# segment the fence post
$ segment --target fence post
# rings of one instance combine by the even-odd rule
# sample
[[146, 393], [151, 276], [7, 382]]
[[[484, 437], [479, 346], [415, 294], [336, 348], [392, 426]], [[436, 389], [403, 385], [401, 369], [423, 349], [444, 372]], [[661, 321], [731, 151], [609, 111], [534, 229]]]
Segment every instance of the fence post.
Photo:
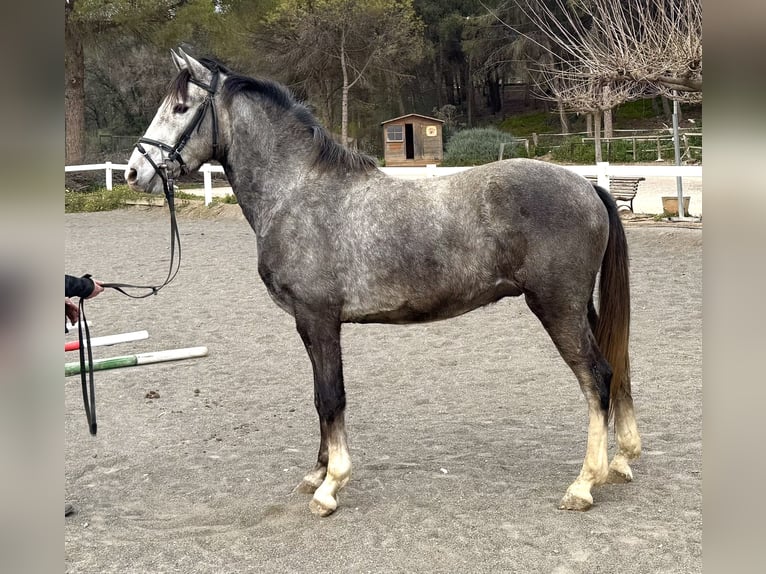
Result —
[[498, 161], [501, 161], [503, 158], [505, 143], [506, 142], [500, 142], [499, 146], [499, 150]]
[[204, 164], [202, 168], [204, 181], [205, 201], [205, 205], [208, 206], [212, 201], [212, 180], [210, 168], [210, 164]]
[[105, 161], [106, 170], [105, 174], [106, 178], [106, 189], [111, 191], [113, 186], [112, 183], [112, 161]]
[[608, 191], [610, 190], [609, 182], [609, 178], [607, 173], [609, 162], [597, 162], [596, 165], [597, 177], [597, 181], [598, 185], [602, 187]]

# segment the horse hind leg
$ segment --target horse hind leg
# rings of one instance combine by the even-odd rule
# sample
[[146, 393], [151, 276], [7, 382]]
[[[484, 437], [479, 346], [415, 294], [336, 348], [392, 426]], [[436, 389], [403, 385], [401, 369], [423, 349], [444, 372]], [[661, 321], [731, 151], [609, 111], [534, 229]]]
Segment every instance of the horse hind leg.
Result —
[[[631, 482], [633, 477], [629, 462], [639, 457], [641, 452], [641, 440], [638, 431], [634, 411], [630, 385], [629, 373], [626, 372], [624, 381], [616, 391], [612, 388], [611, 406], [614, 423], [617, 446], [617, 451], [609, 466], [609, 471], [607, 482], [615, 484]], [[591, 296], [588, 305], [588, 318], [591, 329], [595, 334], [598, 323], [598, 315]]]
[[321, 441], [317, 463], [297, 488], [302, 491], [314, 492], [309, 506], [312, 512], [321, 516], [326, 516], [337, 510], [337, 493], [347, 483], [351, 473], [351, 463], [348, 450], [344, 418], [345, 404], [345, 392], [343, 382], [340, 340], [340, 323], [336, 318], [307, 313], [296, 313], [296, 326], [305, 346], [312, 365], [314, 376], [315, 404], [320, 420]]
[[576, 376], [587, 402], [589, 419], [586, 453], [581, 470], [577, 478], [568, 488], [558, 508], [570, 510], [588, 510], [593, 504], [591, 488], [606, 482], [608, 474], [608, 426], [609, 390], [611, 379], [611, 368], [599, 350], [590, 326], [590, 314], [585, 307], [575, 313], [567, 304], [542, 304], [538, 298], [527, 294], [526, 299], [530, 308], [539, 318], [562, 357]]
[[617, 451], [609, 466], [608, 482], [614, 484], [632, 482], [633, 476], [629, 462], [639, 457], [641, 453], [641, 441], [636, 422], [629, 379], [622, 384], [619, 390], [612, 398], [612, 406], [617, 447]]

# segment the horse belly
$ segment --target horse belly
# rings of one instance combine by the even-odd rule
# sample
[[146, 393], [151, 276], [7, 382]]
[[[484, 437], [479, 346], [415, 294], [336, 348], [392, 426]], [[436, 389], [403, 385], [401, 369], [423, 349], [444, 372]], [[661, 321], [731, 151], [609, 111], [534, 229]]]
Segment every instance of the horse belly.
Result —
[[341, 320], [345, 322], [369, 323], [404, 324], [428, 322], [453, 318], [504, 298], [521, 295], [522, 290], [516, 283], [508, 279], [500, 278], [492, 284], [476, 289], [446, 292], [442, 290], [423, 289], [416, 293], [411, 293], [409, 297], [388, 297], [384, 299], [372, 296], [344, 304]]

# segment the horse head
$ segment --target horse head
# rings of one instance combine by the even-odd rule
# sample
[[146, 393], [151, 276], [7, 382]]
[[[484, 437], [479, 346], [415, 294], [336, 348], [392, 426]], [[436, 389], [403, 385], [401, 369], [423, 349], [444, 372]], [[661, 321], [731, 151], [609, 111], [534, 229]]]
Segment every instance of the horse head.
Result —
[[218, 154], [219, 143], [220, 87], [226, 77], [214, 62], [200, 62], [179, 48], [178, 52], [171, 51], [173, 61], [179, 72], [143, 137], [138, 142], [129, 160], [124, 176], [131, 188], [152, 193], [161, 193], [167, 186], [167, 181], [197, 169], [204, 163]]

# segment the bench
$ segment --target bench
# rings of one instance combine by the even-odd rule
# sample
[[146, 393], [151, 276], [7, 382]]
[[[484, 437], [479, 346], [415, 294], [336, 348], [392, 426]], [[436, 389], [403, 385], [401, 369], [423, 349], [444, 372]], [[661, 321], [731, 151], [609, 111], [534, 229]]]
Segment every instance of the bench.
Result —
[[[644, 177], [615, 177], [609, 177], [609, 189], [610, 193], [616, 201], [623, 202], [623, 205], [618, 205], [618, 207], [626, 207], [633, 213], [633, 200], [637, 194], [639, 182], [646, 180]], [[592, 183], [597, 183], [597, 178], [594, 176], [585, 176]]]

